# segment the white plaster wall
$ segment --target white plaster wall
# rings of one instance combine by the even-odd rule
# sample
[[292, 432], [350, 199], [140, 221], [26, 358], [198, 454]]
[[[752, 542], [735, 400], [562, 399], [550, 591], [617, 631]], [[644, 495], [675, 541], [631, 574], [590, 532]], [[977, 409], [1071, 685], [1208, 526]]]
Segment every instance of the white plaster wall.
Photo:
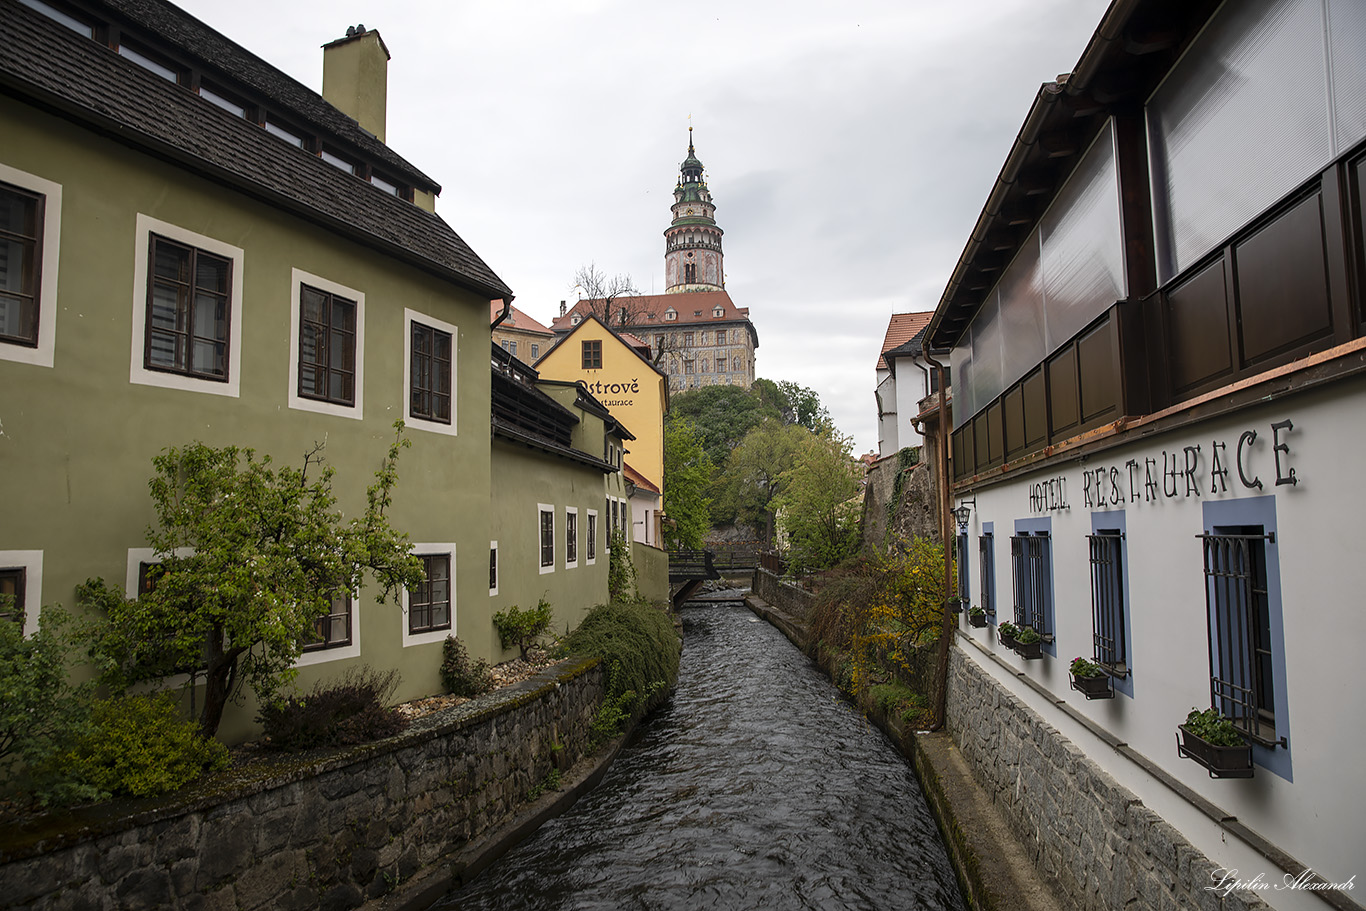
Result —
[[897, 358], [896, 363], [896, 400], [898, 448], [918, 446], [923, 444], [923, 436], [914, 428], [912, 421], [919, 413], [919, 403], [928, 393], [926, 375], [913, 358]]
[[[1016, 519], [1049, 515], [1052, 521], [1056, 656], [1026, 662], [995, 642], [994, 626], [968, 633], [1154, 763], [1331, 882], [1366, 875], [1366, 816], [1358, 767], [1366, 746], [1360, 701], [1366, 675], [1360, 656], [1366, 637], [1366, 557], [1360, 546], [1366, 495], [1358, 462], [1366, 447], [1366, 380], [1348, 380], [1323, 389], [1141, 442], [979, 490], [969, 526], [972, 601], [980, 601], [981, 585], [977, 545], [983, 522], [994, 522], [997, 622], [1012, 618], [1010, 538]], [[1289, 738], [1292, 781], [1259, 766], [1252, 780], [1212, 780], [1199, 765], [1176, 755], [1175, 730], [1190, 708], [1209, 705], [1209, 664], [1201, 545], [1203, 502], [1249, 497], [1274, 496], [1284, 635], [1287, 716], [1277, 729]], [[1199, 494], [1124, 504], [1133, 695], [1089, 702], [1069, 687], [1067, 664], [1077, 655], [1091, 656], [1091, 608], [1087, 542], [1093, 510], [1084, 505], [1082, 471], [1155, 457], [1200, 445]], [[1061, 714], [1043, 698], [996, 670], [994, 674], [1152, 808], [1163, 814], [1213, 860], [1227, 859], [1249, 876], [1262, 871], [1279, 883], [1280, 872], [1228, 839], [1180, 797]], [[1032, 512], [1029, 484], [1064, 477], [1070, 509]], [[1288, 419], [1295, 423], [1281, 460], [1296, 471], [1298, 486], [1276, 486], [1271, 423]], [[1266, 485], [1260, 491], [1243, 488], [1233, 461], [1242, 431], [1258, 431], [1245, 463]], [[1211, 494], [1210, 451], [1214, 439], [1227, 443], [1228, 491]], [[1307, 892], [1274, 891], [1260, 896], [1277, 908], [1323, 907]], [[968, 647], [968, 659], [991, 665]]]
[[879, 451], [880, 457], [886, 457], [898, 451], [898, 432], [896, 416], [896, 380], [887, 369], [879, 368], [876, 372], [875, 402], [878, 409]]

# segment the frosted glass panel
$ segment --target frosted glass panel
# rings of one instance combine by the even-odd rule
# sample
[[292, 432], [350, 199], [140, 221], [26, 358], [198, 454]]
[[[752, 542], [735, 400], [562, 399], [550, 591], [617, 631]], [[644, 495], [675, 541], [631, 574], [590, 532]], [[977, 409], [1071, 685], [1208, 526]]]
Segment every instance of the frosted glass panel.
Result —
[[1331, 158], [1322, 0], [1241, 0], [1224, 5], [1194, 46], [1150, 100], [1147, 108], [1160, 281], [1168, 281], [1327, 164]]
[[1002, 368], [999, 387], [991, 394], [993, 398], [1043, 360], [1046, 353], [1045, 342], [1046, 335], [1044, 301], [1039, 268], [1039, 233], [1036, 229], [1030, 235], [998, 284], [1001, 310]]
[[1042, 220], [1042, 287], [1046, 302], [1047, 326], [1046, 349], [1050, 353], [1064, 344], [1127, 294], [1122, 247], [1122, 236], [1112, 123], [1107, 124]]
[[1002, 391], [1002, 338], [998, 296], [993, 291], [973, 322], [971, 331], [973, 355], [972, 385], [975, 410], [980, 410], [990, 404]]
[[1341, 154], [1366, 136], [1366, 66], [1362, 65], [1366, 57], [1366, 5], [1359, 0], [1328, 0], [1330, 69], [1332, 84], [1335, 138], [1334, 153]]
[[977, 409], [972, 397], [972, 386], [973, 372], [971, 359], [972, 353], [969, 333], [965, 333], [959, 346], [952, 349], [950, 360], [952, 380], [951, 385], [953, 400], [953, 422], [954, 429], [961, 427], [976, 413]]

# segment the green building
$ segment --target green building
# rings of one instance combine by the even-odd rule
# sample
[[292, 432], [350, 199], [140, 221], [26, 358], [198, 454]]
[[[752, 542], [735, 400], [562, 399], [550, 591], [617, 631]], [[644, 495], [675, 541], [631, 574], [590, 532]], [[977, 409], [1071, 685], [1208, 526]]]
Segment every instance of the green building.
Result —
[[[437, 183], [383, 144], [386, 49], [378, 33], [358, 28], [325, 47], [324, 96], [319, 96], [179, 9], [158, 0], [55, 3], [0, 0], [0, 426], [0, 591], [15, 594], [35, 626], [41, 604], [73, 604], [76, 585], [97, 576], [135, 596], [157, 556], [146, 547], [145, 530], [155, 519], [147, 488], [154, 455], [189, 442], [247, 447], [297, 466], [315, 443], [323, 443], [341, 510], [356, 516], [400, 417], [413, 444], [401, 457], [390, 522], [408, 533], [429, 574], [422, 592], [382, 606], [369, 586], [319, 622], [319, 641], [299, 661], [301, 688], [361, 664], [402, 669], [401, 700], [438, 692], [441, 642], [459, 635], [475, 656], [501, 659], [490, 613], [506, 604], [551, 601], [559, 630], [606, 597], [605, 527], [613, 497], [624, 498], [619, 455], [626, 433], [600, 405], [572, 389], [528, 390], [569, 435], [550, 446], [490, 432], [491, 392], [501, 367], [488, 361], [490, 301], [511, 301], [511, 290], [434, 211]], [[255, 707], [248, 702], [226, 714], [220, 734], [230, 741], [251, 734]], [[554, 572], [541, 572], [539, 503], [552, 507]]]

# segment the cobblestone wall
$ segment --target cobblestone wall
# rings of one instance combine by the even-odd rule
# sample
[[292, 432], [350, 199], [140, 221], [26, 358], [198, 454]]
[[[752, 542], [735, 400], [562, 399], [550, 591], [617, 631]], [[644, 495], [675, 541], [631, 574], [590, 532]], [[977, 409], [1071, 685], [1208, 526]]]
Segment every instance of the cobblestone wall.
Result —
[[788, 582], [784, 582], [780, 576], [758, 567], [754, 572], [751, 590], [766, 602], [780, 609], [793, 617], [803, 620], [807, 619], [814, 595]]
[[0, 904], [9, 909], [241, 909], [353, 908], [380, 896], [511, 816], [554, 768], [566, 768], [583, 755], [604, 682], [596, 659], [564, 662], [520, 684], [424, 719], [396, 738], [351, 749], [319, 761], [291, 760], [244, 778], [227, 772], [160, 804], [144, 801], [96, 808], [50, 822], [46, 831], [16, 831], [0, 836]]
[[1055, 882], [1076, 907], [1114, 911], [1176, 911], [1181, 908], [1208, 911], [1243, 911], [1268, 908], [1253, 892], [1233, 892], [1226, 896], [1206, 890], [1217, 867], [1170, 825], [981, 668], [956, 649], [952, 651], [948, 697], [949, 730], [980, 784], [1002, 810], [1023, 845], [1032, 851], [1035, 865]]

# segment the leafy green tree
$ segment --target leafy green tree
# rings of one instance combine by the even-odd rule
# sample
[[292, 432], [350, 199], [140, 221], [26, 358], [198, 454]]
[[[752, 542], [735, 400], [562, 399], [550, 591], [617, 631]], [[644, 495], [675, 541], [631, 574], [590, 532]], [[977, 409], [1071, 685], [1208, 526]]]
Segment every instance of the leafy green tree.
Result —
[[776, 384], [782, 397], [784, 418], [787, 423], [800, 425], [813, 432], [821, 432], [832, 428], [828, 412], [815, 391], [791, 381], [780, 381]]
[[778, 410], [765, 405], [757, 394], [740, 386], [708, 386], [675, 395], [670, 401], [670, 414], [689, 420], [713, 465], [720, 467], [726, 465], [732, 451], [746, 434], [759, 425], [765, 416], [779, 417]]
[[833, 566], [857, 550], [861, 504], [858, 498], [862, 468], [850, 453], [852, 441], [835, 430], [807, 437], [795, 465], [781, 476], [781, 483], [786, 486], [772, 504], [782, 515], [781, 522], [790, 539], [790, 563], [801, 571], [819, 571]]
[[[83, 733], [88, 722], [94, 683], [73, 685], [68, 674], [74, 636], [68, 633], [69, 616], [56, 605], [41, 610], [39, 631], [25, 638], [22, 613], [0, 620], [0, 767], [9, 791], [19, 791], [12, 796], [61, 803], [100, 795], [96, 791], [66, 777], [54, 758], [70, 741]], [[0, 609], [13, 609], [6, 596], [0, 596]]]
[[794, 467], [811, 432], [799, 425], [786, 425], [773, 418], [766, 418], [761, 424], [750, 431], [733, 451], [724, 474], [717, 512], [733, 516], [735, 520], [763, 530], [765, 544], [772, 545], [775, 515], [772, 506], [774, 498], [783, 490], [783, 475]]
[[159, 522], [147, 532], [148, 542], [159, 556], [159, 571], [151, 590], [130, 601], [114, 595], [99, 581], [86, 587], [86, 596], [107, 608], [110, 624], [103, 650], [111, 662], [105, 679], [119, 684], [180, 670], [204, 679], [204, 704], [199, 724], [207, 737], [216, 733], [225, 707], [248, 683], [263, 701], [270, 701], [296, 674], [294, 665], [319, 618], [328, 613], [333, 600], [358, 590], [368, 569], [382, 585], [380, 600], [422, 580], [421, 562], [409, 553], [408, 537], [390, 526], [385, 515], [397, 477], [397, 458], [406, 441], [399, 422], [396, 435], [368, 493], [363, 514], [346, 522], [332, 493], [333, 468], [323, 466], [319, 445], [304, 456], [302, 469], [272, 466], [270, 457], [234, 447], [212, 448], [198, 442], [154, 457], [156, 473], [148, 483]]
[[665, 523], [664, 533], [665, 547], [672, 549], [677, 547], [700, 548], [710, 524], [710, 499], [706, 494], [713, 470], [713, 465], [701, 443], [692, 423], [686, 419], [671, 413], [666, 417], [664, 432], [664, 506], [669, 522]]

